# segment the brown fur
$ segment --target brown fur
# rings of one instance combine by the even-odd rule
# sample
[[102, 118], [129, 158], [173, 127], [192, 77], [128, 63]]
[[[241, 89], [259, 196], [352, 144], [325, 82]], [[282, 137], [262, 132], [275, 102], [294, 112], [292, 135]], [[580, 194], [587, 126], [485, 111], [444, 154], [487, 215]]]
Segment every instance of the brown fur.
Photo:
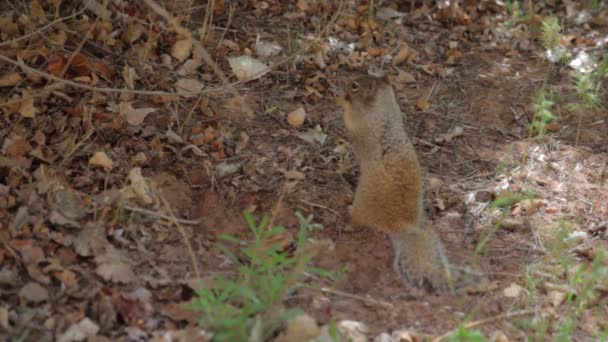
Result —
[[439, 290], [446, 289], [450, 275], [444, 250], [440, 240], [432, 230], [423, 228], [422, 188], [421, 171], [416, 153], [405, 131], [401, 112], [393, 90], [388, 80], [370, 76], [363, 76], [355, 79], [346, 87], [344, 96], [338, 100], [343, 109], [344, 122], [351, 139], [355, 152], [360, 164], [361, 174], [358, 184], [353, 206], [352, 219], [355, 224], [370, 227], [388, 233], [392, 241], [395, 252], [394, 269], [409, 284], [418, 287], [427, 286]]

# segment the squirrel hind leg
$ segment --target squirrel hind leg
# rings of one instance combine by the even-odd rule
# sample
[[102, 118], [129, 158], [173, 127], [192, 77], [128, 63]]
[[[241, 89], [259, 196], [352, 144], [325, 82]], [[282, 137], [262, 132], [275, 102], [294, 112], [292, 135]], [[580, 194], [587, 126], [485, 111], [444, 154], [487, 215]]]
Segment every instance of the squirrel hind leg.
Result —
[[390, 235], [394, 250], [395, 256], [393, 267], [395, 271], [404, 281], [408, 285], [416, 288], [442, 292], [449, 290], [453, 285], [450, 267], [442, 243], [434, 232], [430, 230], [425, 230], [418, 228], [410, 227], [406, 230], [397, 232]]

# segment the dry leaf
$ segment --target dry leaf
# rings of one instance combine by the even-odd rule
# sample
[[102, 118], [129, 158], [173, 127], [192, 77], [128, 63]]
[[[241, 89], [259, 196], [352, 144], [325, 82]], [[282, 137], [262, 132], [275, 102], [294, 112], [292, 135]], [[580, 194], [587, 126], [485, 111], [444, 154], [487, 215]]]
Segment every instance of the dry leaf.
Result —
[[287, 115], [287, 120], [290, 125], [295, 128], [297, 128], [301, 127], [304, 122], [306, 117], [306, 113], [304, 108], [302, 107], [298, 107], [298, 108], [294, 110]]
[[22, 97], [25, 99], [20, 102], [19, 112], [23, 117], [28, 118], [33, 118], [37, 112], [35, 107], [34, 104], [34, 98], [30, 96], [29, 92], [28, 92], [24, 90], [22, 93]]
[[23, 79], [19, 72], [12, 72], [5, 74], [1, 77], [0, 78], [0, 87], [7, 87], [14, 86], [20, 82]]
[[518, 298], [522, 290], [522, 287], [519, 285], [515, 283], [511, 283], [511, 285], [503, 290], [503, 294], [505, 297], [512, 298]]
[[156, 108], [142, 108], [134, 109], [132, 106], [132, 102], [119, 102], [119, 111], [120, 115], [124, 116], [126, 120], [130, 125], [137, 126], [143, 122], [147, 115], [157, 110]]
[[175, 86], [178, 91], [190, 92], [192, 94], [184, 94], [180, 96], [187, 98], [191, 98], [197, 96], [201, 91], [204, 87], [204, 84], [199, 81], [195, 79], [189, 78], [182, 78], [175, 83]]
[[254, 47], [257, 56], [262, 58], [266, 58], [274, 56], [278, 54], [282, 51], [282, 47], [278, 44], [273, 42], [269, 42], [257, 41]]
[[104, 168], [105, 171], [111, 171], [113, 164], [112, 160], [108, 157], [106, 153], [102, 151], [98, 151], [97, 153], [96, 151], [89, 161], [89, 164], [93, 166], [98, 166]]
[[63, 47], [68, 38], [67, 34], [64, 30], [60, 30], [55, 33], [53, 33], [48, 36], [48, 41], [49, 39], [50, 43], [56, 46]]
[[38, 303], [43, 302], [48, 300], [49, 296], [48, 290], [35, 282], [28, 282], [19, 292], [19, 297], [30, 303]]
[[96, 270], [96, 273], [101, 276], [104, 280], [119, 283], [130, 283], [135, 281], [136, 277], [130, 265], [124, 261], [127, 259], [117, 250], [113, 248], [109, 248], [104, 255], [100, 256], [95, 259], [99, 264]]
[[410, 48], [408, 44], [404, 44], [401, 48], [397, 54], [393, 59], [393, 65], [396, 66], [402, 63], [407, 60], [409, 61], [415, 57], [415, 51]]
[[416, 107], [421, 110], [423, 111], [427, 111], [429, 108], [428, 96], [423, 96], [417, 100], [416, 103]]
[[131, 169], [127, 178], [130, 184], [130, 185], [120, 190], [129, 198], [135, 197], [138, 202], [144, 205], [148, 205], [154, 202], [151, 190], [147, 180], [142, 176], [141, 172], [141, 168], [137, 167]]
[[256, 59], [247, 55], [243, 55], [243, 56], [227, 58], [232, 69], [238, 80], [242, 82], [247, 81], [253, 80], [261, 77], [265, 74], [270, 70], [267, 65]]
[[240, 137], [236, 144], [235, 149], [236, 154], [239, 154], [247, 145], [249, 141], [249, 137], [246, 132], [241, 132]]
[[178, 40], [175, 42], [171, 48], [171, 56], [178, 60], [179, 62], [183, 62], [190, 54], [193, 44], [191, 39], [181, 39], [183, 40]]
[[95, 337], [98, 333], [100, 329], [99, 326], [87, 317], [86, 317], [77, 323], [72, 324], [62, 335], [57, 338], [57, 342], [63, 342], [82, 341], [87, 340], [88, 337]]
[[134, 23], [132, 24], [131, 24], [123, 31], [121, 35], [121, 39], [127, 44], [131, 44], [141, 37], [141, 36], [144, 32], [144, 29], [142, 25], [138, 23]]

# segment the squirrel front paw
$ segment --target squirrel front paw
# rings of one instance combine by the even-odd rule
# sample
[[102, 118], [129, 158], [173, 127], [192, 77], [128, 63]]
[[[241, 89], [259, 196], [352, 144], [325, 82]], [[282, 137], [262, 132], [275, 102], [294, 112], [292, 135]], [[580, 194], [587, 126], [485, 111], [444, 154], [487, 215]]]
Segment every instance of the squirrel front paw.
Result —
[[391, 238], [395, 252], [394, 267], [395, 272], [404, 280], [406, 284], [418, 288], [424, 288], [442, 292], [448, 290], [453, 284], [449, 264], [442, 243], [433, 231], [413, 228], [408, 230], [391, 234]]

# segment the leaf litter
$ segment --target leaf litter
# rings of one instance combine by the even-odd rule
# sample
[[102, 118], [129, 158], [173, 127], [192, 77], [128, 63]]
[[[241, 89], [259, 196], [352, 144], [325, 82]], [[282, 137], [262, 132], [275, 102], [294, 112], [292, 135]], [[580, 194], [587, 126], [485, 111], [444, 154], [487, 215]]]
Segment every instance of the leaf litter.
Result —
[[[571, 23], [566, 47], [577, 51], [569, 67], [585, 71], [592, 70], [608, 26], [605, 11], [591, 12], [577, 4], [537, 3], [535, 16], [514, 25], [505, 4], [499, 1], [378, 2], [374, 17], [363, 1], [358, 6], [322, 1], [300, 0], [288, 8], [275, 1], [255, 0], [233, 7], [215, 0], [213, 23], [205, 32], [195, 21], [198, 0], [180, 8], [178, 23], [191, 29], [188, 35], [148, 6], [125, 1], [73, 3], [66, 1], [30, 1], [0, 10], [1, 75], [0, 80], [0, 283], [5, 291], [0, 297], [1, 337], [29, 336], [33, 340], [77, 341], [95, 337], [109, 340], [179, 338], [208, 341], [209, 335], [193, 327], [196, 319], [174, 308], [193, 296], [188, 284], [195, 272], [177, 225], [181, 225], [204, 276], [231, 270], [221, 251], [213, 246], [220, 234], [247, 234], [239, 213], [246, 207], [258, 215], [270, 212], [284, 181], [291, 183], [276, 222], [294, 228], [293, 210], [312, 212], [325, 229], [313, 235], [336, 246], [317, 257], [320, 267], [347, 270], [337, 292], [298, 292], [296, 304], [308, 312], [283, 328], [276, 340], [329, 336], [328, 320], [340, 318], [338, 329], [340, 336], [397, 341], [444, 334], [459, 323], [454, 317], [473, 308], [447, 295], [399, 297], [406, 290], [390, 272], [390, 252], [386, 240], [349, 224], [348, 213], [358, 172], [334, 99], [344, 79], [363, 73], [386, 72], [398, 92], [407, 127], [427, 172], [430, 221], [457, 260], [471, 260], [474, 247], [462, 228], [471, 214], [475, 217], [467, 232], [478, 238], [497, 217], [480, 209], [506, 192], [533, 188], [541, 199], [523, 201], [510, 207], [511, 221], [491, 240], [479, 266], [494, 276], [493, 284], [464, 295], [467, 302], [482, 304], [475, 318], [498, 316], [526, 293], [518, 274], [544, 246], [542, 236], [556, 232], [552, 221], [579, 219], [569, 241], [582, 260], [588, 260], [598, 246], [606, 246], [606, 184], [601, 182], [608, 162], [605, 156], [607, 122], [595, 112], [581, 118], [582, 132], [577, 133], [570, 126], [555, 130], [550, 146], [521, 144], [512, 137], [523, 137], [530, 113], [530, 95], [549, 68], [534, 62], [543, 51], [532, 34], [543, 17], [555, 12]], [[607, 322], [591, 308], [582, 314], [581, 331], [591, 335]], [[564, 306], [564, 289], [545, 287], [544, 302], [556, 310]], [[499, 324], [487, 324], [483, 330], [508, 329]], [[390, 302], [393, 308], [378, 310], [378, 302]], [[529, 226], [541, 228], [531, 238]], [[517, 336], [518, 331], [505, 331], [502, 335]], [[216, 65], [206, 62], [205, 50]], [[522, 169], [521, 155], [529, 156]]]

